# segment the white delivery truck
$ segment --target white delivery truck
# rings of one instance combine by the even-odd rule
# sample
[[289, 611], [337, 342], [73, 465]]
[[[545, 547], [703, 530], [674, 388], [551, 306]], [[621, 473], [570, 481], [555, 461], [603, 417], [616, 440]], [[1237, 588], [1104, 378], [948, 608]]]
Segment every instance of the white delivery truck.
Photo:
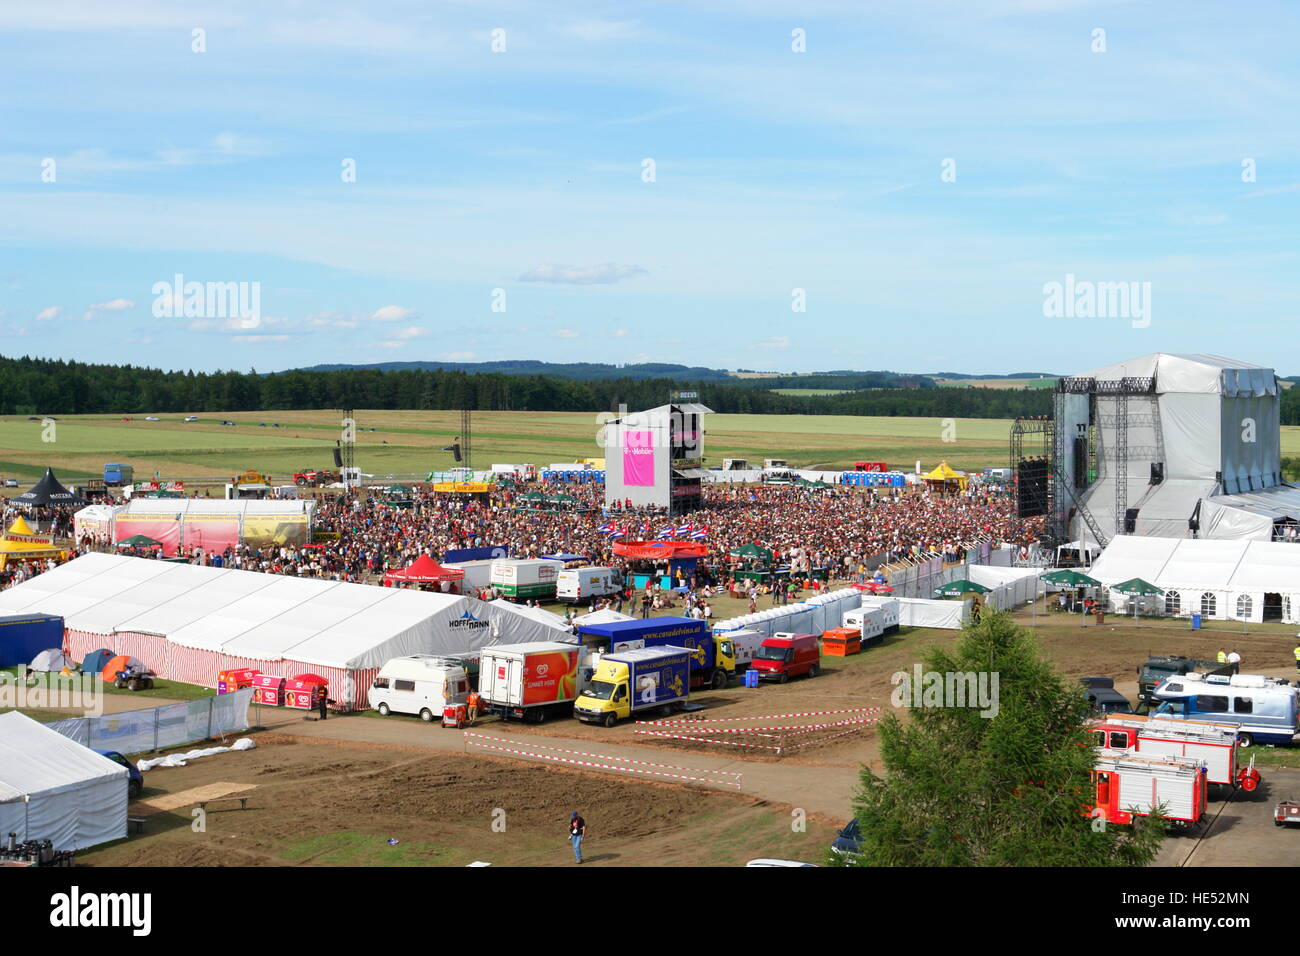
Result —
[[557, 580], [557, 598], [561, 601], [571, 603], [583, 602], [595, 597], [601, 597], [617, 593], [623, 586], [622, 575], [611, 567], [587, 566], [560, 571]]
[[886, 625], [886, 613], [881, 607], [861, 607], [845, 612], [842, 616], [842, 627], [860, 630], [862, 647], [874, 646], [883, 642]]
[[[883, 615], [883, 634], [896, 633], [900, 625], [901, 605], [897, 598], [865, 596], [861, 599], [861, 609], [879, 609]], [[847, 623], [846, 616], [844, 626], [854, 626]]]
[[426, 722], [441, 720], [447, 705], [465, 703], [469, 690], [468, 676], [461, 660], [425, 654], [418, 654], [390, 660], [381, 668], [368, 692], [368, 705], [384, 716], [394, 713], [416, 714]]
[[724, 636], [732, 642], [734, 652], [737, 675], [742, 673], [749, 668], [756, 652], [766, 638], [765, 634], [757, 630], [745, 629], [714, 632], [719, 636]]
[[573, 702], [580, 693], [579, 663], [584, 651], [580, 645], [560, 642], [532, 642], [486, 647], [481, 652], [478, 690], [485, 712], [495, 713], [504, 719], [519, 719], [537, 724], [554, 714], [572, 715]]
[[498, 559], [493, 562], [490, 573], [490, 583], [501, 591], [502, 596], [508, 599], [519, 600], [530, 599], [555, 600], [558, 577], [563, 567], [562, 563], [554, 560], [534, 559]]

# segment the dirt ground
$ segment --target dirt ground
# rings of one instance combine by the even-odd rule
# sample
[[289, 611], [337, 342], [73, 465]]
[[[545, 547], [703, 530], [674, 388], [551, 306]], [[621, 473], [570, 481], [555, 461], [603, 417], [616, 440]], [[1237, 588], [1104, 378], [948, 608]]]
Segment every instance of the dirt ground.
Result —
[[[144, 801], [216, 784], [251, 786], [247, 810], [233, 803], [213, 804], [207, 809], [205, 832], [193, 832], [192, 805], [149, 815], [142, 834], [79, 854], [79, 864], [97, 866], [460, 865], [480, 860], [497, 865], [574, 865], [566, 834], [570, 811], [579, 809], [589, 826], [584, 855], [595, 865], [727, 866], [762, 856], [820, 862], [836, 831], [832, 821], [813, 817], [799, 833], [793, 829], [789, 809], [756, 799], [679, 786], [620, 779], [516, 762], [376, 744], [356, 745], [266, 733], [255, 735], [258, 749], [203, 758], [182, 768], [157, 768], [147, 773]], [[132, 816], [149, 810], [136, 802]]]

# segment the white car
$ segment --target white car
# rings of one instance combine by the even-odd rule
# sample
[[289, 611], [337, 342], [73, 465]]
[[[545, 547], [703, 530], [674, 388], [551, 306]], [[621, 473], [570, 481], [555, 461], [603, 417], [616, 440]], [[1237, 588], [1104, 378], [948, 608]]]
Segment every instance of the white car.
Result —
[[151, 422], [155, 422], [161, 420], [156, 416], [146, 416], [145, 420]]
[[19, 487], [19, 481], [15, 478], [7, 478], [4, 482], [4, 486], [10, 488], [14, 488]]
[[197, 416], [187, 416], [182, 420], [185, 422], [196, 422], [199, 420]]
[[814, 864], [788, 860], [765, 858], [748, 861], [745, 867], [817, 867], [819, 864]]

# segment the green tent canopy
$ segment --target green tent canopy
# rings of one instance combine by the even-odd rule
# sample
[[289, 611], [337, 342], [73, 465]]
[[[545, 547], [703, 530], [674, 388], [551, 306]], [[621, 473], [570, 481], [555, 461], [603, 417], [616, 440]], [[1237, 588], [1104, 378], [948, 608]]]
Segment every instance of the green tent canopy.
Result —
[[1042, 575], [1042, 580], [1064, 588], [1097, 587], [1102, 583], [1089, 576], [1073, 570], [1064, 569], [1055, 571]]
[[991, 589], [966, 579], [961, 579], [950, 583], [935, 590], [934, 594], [945, 597], [951, 597], [962, 596], [966, 594], [979, 594], [988, 593]]
[[747, 560], [760, 561], [767, 563], [771, 563], [774, 558], [773, 552], [769, 549], [763, 548], [753, 544], [748, 544], [730, 550], [730, 555], [742, 558]]
[[1164, 590], [1159, 588], [1140, 578], [1134, 578], [1110, 587], [1110, 590], [1127, 596], [1147, 596], [1163, 594]]
[[117, 542], [117, 547], [143, 548], [152, 547], [163, 547], [162, 542], [141, 534], [137, 534]]

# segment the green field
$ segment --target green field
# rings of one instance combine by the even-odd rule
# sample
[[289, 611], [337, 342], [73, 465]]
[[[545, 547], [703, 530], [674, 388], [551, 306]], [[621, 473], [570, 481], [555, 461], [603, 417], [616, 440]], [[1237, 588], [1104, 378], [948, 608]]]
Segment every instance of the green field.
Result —
[[[249, 468], [279, 477], [309, 467], [332, 467], [332, 449], [341, 432], [340, 414], [334, 410], [208, 414], [196, 423], [185, 423], [175, 414], [156, 422], [122, 422], [120, 416], [61, 416], [52, 435], [39, 423], [15, 417], [0, 419], [0, 475], [32, 480], [48, 465], [68, 480], [101, 475], [104, 463], [112, 461], [134, 465], [137, 479], [151, 478], [156, 471], [166, 478], [225, 478]], [[926, 469], [945, 459], [960, 470], [1007, 465], [1009, 422], [1004, 420], [888, 417], [717, 414], [705, 418], [705, 448], [711, 465], [725, 458], [783, 457], [798, 467], [849, 468], [855, 460], [879, 460], [910, 469], [919, 458]], [[530, 462], [541, 465], [604, 456], [595, 439], [600, 424], [595, 413], [478, 412], [474, 414], [473, 464], [482, 469], [495, 462]], [[453, 466], [451, 453], [440, 450], [459, 433], [459, 412], [357, 411], [357, 463], [365, 473], [377, 475], [419, 475]], [[1300, 454], [1300, 426], [1282, 428], [1283, 454]], [[234, 428], [218, 424], [222, 417], [236, 421]]]

